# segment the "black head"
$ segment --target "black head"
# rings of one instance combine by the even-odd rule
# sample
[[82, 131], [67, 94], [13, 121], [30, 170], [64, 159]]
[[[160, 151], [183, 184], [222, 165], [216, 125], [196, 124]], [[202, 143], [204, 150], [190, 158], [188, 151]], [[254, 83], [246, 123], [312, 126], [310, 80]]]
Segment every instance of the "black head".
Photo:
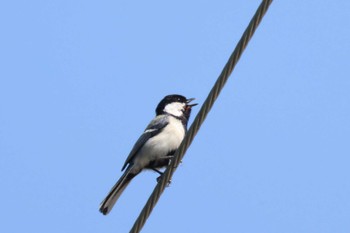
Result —
[[164, 114], [168, 114], [172, 115], [176, 117], [185, 117], [188, 119], [189, 116], [191, 111], [191, 107], [192, 107], [198, 104], [188, 104], [193, 100], [195, 100], [192, 98], [188, 99], [185, 97], [181, 95], [175, 94], [166, 96], [161, 100], [156, 109], [156, 113], [157, 115]]

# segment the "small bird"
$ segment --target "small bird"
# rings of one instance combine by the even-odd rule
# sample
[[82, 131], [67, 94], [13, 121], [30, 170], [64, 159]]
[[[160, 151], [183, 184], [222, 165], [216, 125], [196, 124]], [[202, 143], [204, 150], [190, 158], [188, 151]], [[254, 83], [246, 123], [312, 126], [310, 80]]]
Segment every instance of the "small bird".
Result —
[[144, 169], [151, 169], [162, 175], [162, 172], [157, 169], [168, 165], [173, 155], [180, 145], [187, 131], [187, 125], [191, 112], [191, 108], [198, 104], [189, 104], [195, 98], [187, 98], [181, 95], [174, 94], [166, 96], [161, 100], [156, 109], [156, 116], [149, 124], [143, 133], [136, 142], [126, 160], [122, 168], [122, 172], [125, 169], [124, 173], [110, 191], [106, 197], [102, 202], [99, 209], [102, 214], [106, 215], [109, 213], [120, 196], [132, 179]]

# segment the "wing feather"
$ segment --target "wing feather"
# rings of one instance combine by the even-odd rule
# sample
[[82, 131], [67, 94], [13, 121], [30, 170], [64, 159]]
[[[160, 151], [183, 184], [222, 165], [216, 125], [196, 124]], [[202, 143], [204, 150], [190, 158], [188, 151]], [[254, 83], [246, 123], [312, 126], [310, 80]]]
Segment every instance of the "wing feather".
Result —
[[166, 115], [160, 115], [153, 119], [149, 124], [143, 133], [136, 142], [128, 156], [122, 168], [122, 171], [126, 168], [128, 164], [132, 161], [134, 157], [137, 153], [148, 140], [153, 137], [160, 133], [165, 126], [168, 125], [169, 122]]

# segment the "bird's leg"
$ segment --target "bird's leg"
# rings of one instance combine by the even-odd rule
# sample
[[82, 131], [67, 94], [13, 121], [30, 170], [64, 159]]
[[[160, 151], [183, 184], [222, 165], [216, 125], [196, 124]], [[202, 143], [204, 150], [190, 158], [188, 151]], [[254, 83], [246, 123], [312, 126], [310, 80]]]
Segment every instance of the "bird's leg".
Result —
[[160, 171], [155, 168], [152, 168], [150, 169], [156, 172], [161, 175], [163, 175], [163, 172]]
[[[158, 183], [160, 182], [164, 173], [165, 172], [162, 172], [156, 169], [156, 168], [152, 168], [150, 169], [158, 173], [159, 174], [161, 175], [158, 177], [156, 178], [158, 179], [156, 179]], [[167, 184], [167, 186], [169, 186], [171, 182], [171, 180], [169, 180]]]

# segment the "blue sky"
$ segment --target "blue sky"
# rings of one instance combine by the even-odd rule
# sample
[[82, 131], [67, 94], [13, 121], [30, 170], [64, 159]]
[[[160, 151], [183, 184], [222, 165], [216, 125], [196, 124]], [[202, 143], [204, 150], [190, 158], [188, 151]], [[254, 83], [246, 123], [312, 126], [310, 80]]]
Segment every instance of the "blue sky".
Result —
[[[128, 232], [154, 187], [157, 175], [152, 172], [145, 172], [136, 178], [124, 193], [109, 216], [102, 216], [98, 211], [99, 204], [121, 174], [120, 170], [132, 146], [153, 116], [156, 105], [163, 96], [174, 93], [196, 98], [201, 105], [261, 1], [179, 1], [168, 3], [161, 1], [134, 2], [122, 1], [3, 1], [0, 10], [0, 178], [2, 207], [0, 213], [0, 232], [46, 232], [59, 233], [82, 232]], [[350, 87], [349, 70], [350, 52], [349, 1], [274, 1], [185, 157], [144, 228], [142, 232], [214, 232], [319, 233], [350, 232], [350, 143]], [[193, 120], [198, 108], [193, 111]]]

